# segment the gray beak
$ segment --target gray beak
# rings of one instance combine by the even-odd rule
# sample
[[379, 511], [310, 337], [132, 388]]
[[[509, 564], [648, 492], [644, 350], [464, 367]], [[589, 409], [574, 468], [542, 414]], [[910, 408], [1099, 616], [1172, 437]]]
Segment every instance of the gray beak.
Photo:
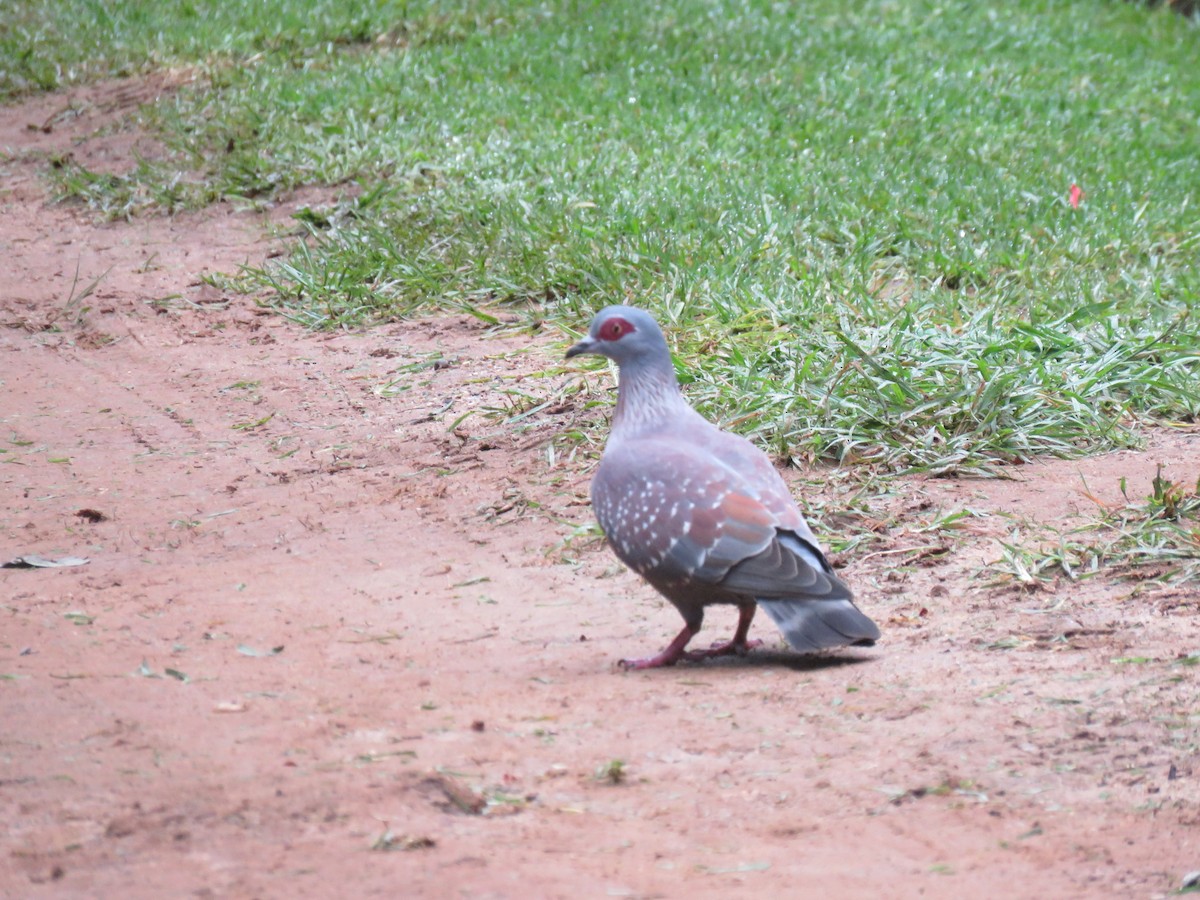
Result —
[[590, 337], [585, 337], [584, 339], [569, 348], [565, 354], [565, 358], [569, 359], [579, 355], [595, 352], [596, 341]]

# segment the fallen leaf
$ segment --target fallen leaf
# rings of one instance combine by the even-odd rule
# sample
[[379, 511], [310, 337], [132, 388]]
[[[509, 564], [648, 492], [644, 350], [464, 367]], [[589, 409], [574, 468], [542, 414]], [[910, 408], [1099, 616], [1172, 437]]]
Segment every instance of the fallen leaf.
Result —
[[447, 811], [457, 810], [472, 815], [480, 815], [487, 805], [486, 799], [453, 777], [443, 774], [427, 777], [421, 784], [422, 792], [434, 794], [434, 803]]
[[432, 848], [436, 846], [435, 840], [426, 836], [396, 835], [389, 829], [374, 842], [370, 849], [376, 851], [407, 851]]
[[88, 558], [66, 557], [55, 560], [32, 554], [21, 556], [3, 564], [0, 568], [48, 568], [81, 566], [90, 563]]
[[245, 645], [238, 645], [236, 649], [241, 654], [251, 657], [267, 657], [276, 655], [283, 651], [284, 646], [280, 645], [267, 650], [261, 650]]
[[768, 870], [771, 867], [769, 862], [763, 861], [761, 862], [749, 862], [740, 864], [735, 866], [721, 867], [712, 867], [704, 865], [697, 866], [698, 871], [711, 875], [732, 874], [736, 874]]

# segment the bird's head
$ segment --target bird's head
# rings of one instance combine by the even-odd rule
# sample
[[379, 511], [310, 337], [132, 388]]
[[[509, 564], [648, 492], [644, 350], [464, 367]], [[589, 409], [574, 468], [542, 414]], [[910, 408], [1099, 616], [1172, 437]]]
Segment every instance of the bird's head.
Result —
[[609, 306], [598, 313], [592, 321], [586, 337], [568, 349], [565, 357], [570, 358], [585, 354], [605, 355], [619, 365], [666, 361], [669, 366], [670, 356], [663, 334], [654, 320], [646, 311], [626, 306]]

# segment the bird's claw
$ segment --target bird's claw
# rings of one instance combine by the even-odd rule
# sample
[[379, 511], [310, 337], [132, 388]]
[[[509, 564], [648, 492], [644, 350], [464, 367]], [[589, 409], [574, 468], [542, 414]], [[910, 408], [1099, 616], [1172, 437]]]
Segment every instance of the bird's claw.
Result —
[[617, 664], [622, 671], [640, 670], [672, 666], [681, 660], [698, 662], [711, 658], [730, 655], [746, 656], [750, 650], [762, 645], [762, 640], [734, 641], [716, 642], [709, 649], [692, 651], [670, 648], [656, 656], [642, 659], [620, 659]]
[[681, 656], [669, 657], [664, 653], [654, 657], [635, 659], [619, 659], [617, 665], [623, 671], [634, 671], [662, 667], [673, 666], [681, 658], [688, 658], [688, 654], [682, 654]]
[[687, 651], [683, 654], [682, 658], [694, 661], [698, 661], [715, 657], [732, 655], [743, 656], [747, 655], [750, 650], [762, 645], [762, 640], [756, 640], [740, 641], [734, 640], [714, 643], [711, 647], [705, 650]]

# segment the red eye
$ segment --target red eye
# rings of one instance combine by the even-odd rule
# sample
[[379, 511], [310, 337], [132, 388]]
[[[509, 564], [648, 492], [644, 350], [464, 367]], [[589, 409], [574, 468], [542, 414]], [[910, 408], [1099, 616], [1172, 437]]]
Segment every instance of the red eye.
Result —
[[618, 340], [625, 335], [634, 331], [634, 327], [625, 319], [618, 317], [614, 317], [603, 324], [600, 329], [599, 336], [602, 340], [613, 341]]

